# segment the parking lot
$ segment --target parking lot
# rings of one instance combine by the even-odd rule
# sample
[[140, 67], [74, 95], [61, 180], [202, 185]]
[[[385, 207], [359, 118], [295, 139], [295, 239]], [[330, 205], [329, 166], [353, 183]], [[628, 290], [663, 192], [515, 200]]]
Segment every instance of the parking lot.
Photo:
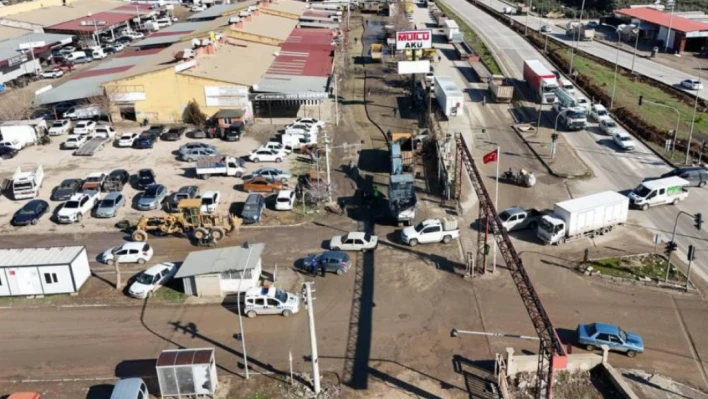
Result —
[[[248, 194], [242, 190], [243, 179], [233, 177], [216, 177], [206, 180], [196, 178], [193, 173], [194, 163], [177, 160], [177, 149], [187, 142], [200, 141], [214, 145], [220, 154], [238, 157], [246, 156], [274, 135], [276, 128], [266, 124], [253, 126], [241, 141], [227, 142], [217, 139], [193, 140], [187, 135], [175, 142], [158, 141], [152, 149], [119, 148], [113, 144], [108, 144], [94, 155], [87, 157], [74, 156], [72, 150], [60, 150], [60, 144], [66, 139], [66, 135], [54, 137], [49, 145], [26, 147], [14, 159], [3, 161], [0, 165], [0, 179], [11, 178], [18, 165], [24, 170], [33, 170], [42, 164], [45, 176], [38, 198], [50, 203], [50, 212], [53, 216], [60, 209], [62, 202], [50, 200], [53, 189], [65, 179], [74, 178], [82, 179], [94, 172], [108, 173], [116, 169], [125, 169], [133, 175], [140, 169], [149, 168], [155, 172], [157, 183], [165, 185], [169, 193], [173, 192], [186, 185], [197, 185], [202, 193], [211, 190], [218, 190], [222, 196], [217, 213], [239, 212], [239, 204], [245, 201]], [[0, 198], [0, 231], [34, 234], [62, 232], [69, 233], [113, 230], [115, 222], [125, 219], [135, 223], [141, 216], [163, 214], [163, 210], [139, 211], [135, 206], [142, 193], [133, 183], [122, 189], [127, 198], [126, 205], [114, 218], [103, 219], [86, 216], [80, 223], [58, 226], [47, 214], [35, 225], [14, 227], [10, 224], [13, 214], [27, 201], [16, 201], [6, 197]], [[290, 154], [282, 163], [246, 162], [247, 173], [261, 167], [272, 166], [295, 174], [307, 172], [307, 162], [296, 162], [297, 154]], [[278, 223], [272, 203], [264, 215], [263, 223]], [[125, 132], [141, 131], [145, 129], [137, 126], [118, 126], [116, 138]], [[288, 184], [293, 188], [297, 181], [294, 176]], [[131, 183], [135, 182], [132, 175]]]

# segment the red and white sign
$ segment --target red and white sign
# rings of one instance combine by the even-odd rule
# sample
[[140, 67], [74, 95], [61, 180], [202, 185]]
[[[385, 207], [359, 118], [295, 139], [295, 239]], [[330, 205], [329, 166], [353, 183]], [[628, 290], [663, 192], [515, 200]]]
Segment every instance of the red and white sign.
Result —
[[396, 33], [396, 50], [404, 50], [427, 49], [432, 47], [432, 30], [416, 30], [414, 31], [401, 31]]

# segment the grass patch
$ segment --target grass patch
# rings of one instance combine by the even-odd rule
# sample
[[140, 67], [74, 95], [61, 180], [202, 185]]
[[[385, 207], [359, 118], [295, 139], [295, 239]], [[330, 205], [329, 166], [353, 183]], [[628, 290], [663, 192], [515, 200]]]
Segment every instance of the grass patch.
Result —
[[[650, 278], [654, 281], [663, 281], [666, 273], [666, 263], [664, 259], [658, 256], [649, 254], [649, 255], [624, 258], [609, 258], [594, 261], [590, 263], [594, 270], [599, 271], [602, 275], [632, 279], [639, 277], [646, 278]], [[675, 266], [673, 266], [669, 276], [669, 281], [679, 282], [683, 282], [684, 277], [677, 271]]]
[[449, 17], [456, 21], [464, 35], [464, 39], [474, 50], [478, 54], [492, 74], [502, 74], [501, 70], [490, 50], [479, 37], [464, 21], [441, 2], [434, 3]]
[[184, 303], [187, 297], [185, 293], [178, 291], [173, 288], [169, 286], [164, 286], [156, 291], [153, 295], [152, 299], [158, 301], [162, 302], [179, 304]]
[[10, 306], [20, 304], [24, 305], [37, 306], [41, 305], [50, 304], [60, 299], [63, 294], [57, 295], [48, 295], [41, 298], [28, 298], [25, 296], [0, 297], [0, 306]]

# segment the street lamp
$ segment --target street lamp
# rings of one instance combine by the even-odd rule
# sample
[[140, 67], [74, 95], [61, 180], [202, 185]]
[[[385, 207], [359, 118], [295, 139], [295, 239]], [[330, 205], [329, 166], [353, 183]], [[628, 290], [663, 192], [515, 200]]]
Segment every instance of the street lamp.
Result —
[[667, 0], [667, 5], [672, 8], [671, 9], [670, 20], [669, 24], [665, 44], [665, 52], [668, 52], [668, 47], [671, 34], [672, 24], [675, 6], [675, 0]]
[[[691, 143], [692, 141], [692, 136], [694, 128], [697, 109], [698, 97], [699, 90], [696, 89], [693, 112], [688, 141], [686, 149], [685, 164], [687, 165], [689, 164]], [[698, 80], [699, 86], [702, 82], [701, 77], [701, 67], [697, 59], [696, 61], [698, 68]]]
[[[573, 70], [574, 56], [574, 49], [576, 49], [579, 41], [579, 36], [577, 40], [576, 41], [575, 33], [575, 29], [574, 31], [573, 40], [573, 44], [571, 47], [571, 58], [570, 63], [569, 74], [572, 74]], [[583, 11], [584, 13], [585, 0], [583, 0], [581, 6], [580, 16], [579, 21], [582, 25]]]
[[615, 29], [618, 37], [617, 41], [616, 50], [616, 58], [614, 76], [614, 80], [611, 98], [610, 106], [610, 110], [612, 110], [613, 106], [616, 89], [616, 85], [618, 69], [619, 52], [620, 46], [621, 34], [619, 28], [611, 25], [603, 24], [603, 25], [611, 27]]
[[557, 128], [559, 117], [564, 114], [571, 110], [569, 109], [571, 108], [567, 108], [558, 113], [558, 114], [555, 120], [554, 130], [553, 134], [557, 133]]
[[674, 110], [677, 114], [677, 118], [676, 127], [674, 131], [674, 136], [671, 145], [672, 158], [674, 150], [680, 124], [680, 113], [678, 109], [674, 107], [664, 104], [650, 101], [646, 100], [643, 100], [643, 96], [639, 96], [639, 106], [642, 106], [644, 101], [645, 102], [651, 105], [662, 107]]
[[631, 31], [635, 34], [636, 38], [635, 39], [635, 44], [633, 52], [632, 62], [631, 69], [631, 74], [634, 74], [634, 70], [636, 54], [638, 46], [639, 35], [640, 29], [636, 28]]

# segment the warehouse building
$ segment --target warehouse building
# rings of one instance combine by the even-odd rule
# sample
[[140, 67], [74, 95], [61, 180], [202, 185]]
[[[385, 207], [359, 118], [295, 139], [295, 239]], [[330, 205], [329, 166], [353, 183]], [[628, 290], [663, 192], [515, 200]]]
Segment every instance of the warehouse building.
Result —
[[0, 296], [32, 296], [56, 294], [77, 293], [91, 274], [85, 246], [73, 246], [71, 247], [4, 249], [0, 250]]
[[37, 33], [28, 33], [21, 36], [1, 41], [0, 44], [0, 84], [9, 84], [29, 75], [34, 75], [37, 71], [41, 71], [41, 61], [47, 57], [53, 47], [71, 43], [72, 39], [71, 35]]
[[[708, 24], [649, 7], [635, 7], [615, 11], [615, 15], [631, 24], [638, 26], [641, 31], [641, 37], [648, 37], [658, 43], [664, 43], [668, 42], [668, 52], [681, 54], [685, 51], [697, 52], [708, 45]], [[663, 51], [664, 44], [660, 47]]]
[[174, 277], [183, 279], [184, 290], [185, 294], [200, 297], [222, 297], [228, 294], [243, 292], [250, 288], [259, 286], [262, 269], [261, 258], [265, 245], [261, 243], [253, 244], [245, 243], [240, 246], [190, 252]]

